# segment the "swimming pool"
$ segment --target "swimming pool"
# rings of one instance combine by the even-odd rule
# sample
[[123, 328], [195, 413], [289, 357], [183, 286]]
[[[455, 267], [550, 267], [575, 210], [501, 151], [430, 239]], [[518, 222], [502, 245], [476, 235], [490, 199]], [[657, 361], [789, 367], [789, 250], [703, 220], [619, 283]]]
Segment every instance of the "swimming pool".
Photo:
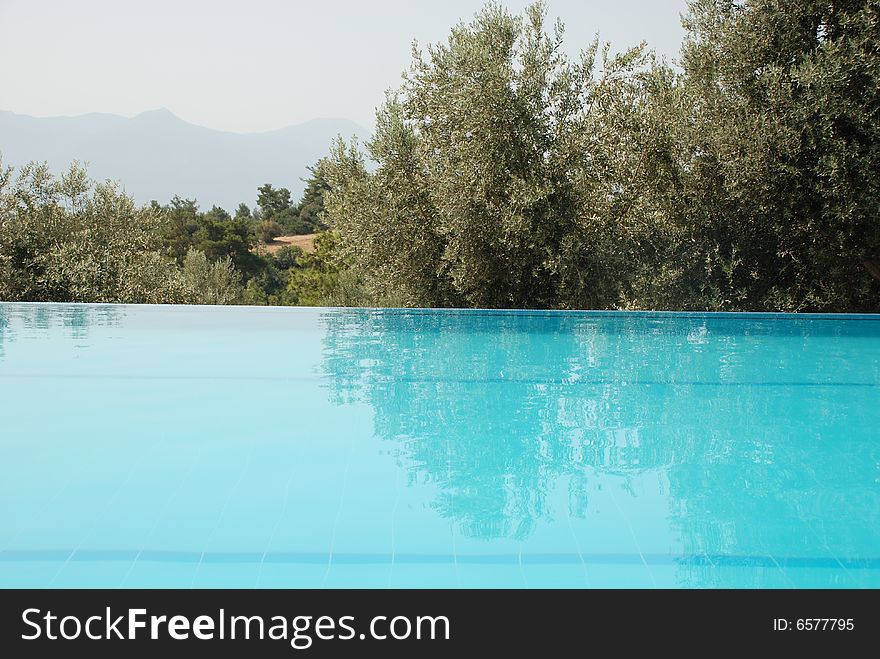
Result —
[[880, 587], [880, 316], [462, 311], [17, 304], [0, 305], [0, 587]]

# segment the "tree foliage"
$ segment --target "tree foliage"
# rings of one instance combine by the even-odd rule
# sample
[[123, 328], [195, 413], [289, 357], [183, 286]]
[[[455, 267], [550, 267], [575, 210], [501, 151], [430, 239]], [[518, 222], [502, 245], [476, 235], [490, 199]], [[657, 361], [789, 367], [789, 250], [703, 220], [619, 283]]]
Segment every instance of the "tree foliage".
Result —
[[314, 250], [311, 254], [301, 252], [296, 256], [294, 266], [289, 271], [288, 285], [283, 299], [288, 304], [304, 306], [368, 306], [373, 300], [365, 290], [361, 281], [342, 259], [336, 247], [336, 238], [333, 232], [323, 232], [316, 237]]
[[265, 243], [272, 243], [276, 237], [283, 235], [283, 228], [279, 223], [273, 220], [265, 220], [260, 223], [257, 232], [259, 240]]
[[46, 165], [31, 164], [22, 168], [16, 178], [8, 167], [0, 175], [0, 300], [158, 303], [183, 301], [185, 297], [174, 263], [161, 253], [160, 230], [165, 218], [153, 208], [137, 209], [132, 200], [111, 183], [92, 184], [82, 168], [75, 164], [60, 178], [53, 177]]
[[180, 203], [177, 216], [154, 204], [138, 209], [130, 198], [111, 183], [93, 183], [82, 168], [75, 164], [60, 178], [54, 178], [46, 165], [29, 164], [15, 178], [10, 168], [3, 169], [0, 175], [0, 299], [20, 301], [233, 304], [241, 298], [239, 278], [229, 255], [211, 263], [204, 252], [189, 248], [181, 267], [169, 254], [168, 236], [174, 235], [169, 225], [176, 221], [183, 227], [192, 204]]
[[[339, 144], [323, 167], [329, 183], [326, 218], [339, 234], [341, 251], [374, 296], [396, 298], [412, 306], [610, 307], [757, 310], [877, 310], [880, 293], [880, 226], [878, 215], [878, 6], [874, 1], [698, 0], [690, 5], [681, 72], [657, 61], [641, 47], [614, 56], [594, 43], [575, 62], [563, 55], [561, 24], [547, 30], [543, 5], [535, 4], [520, 18], [490, 3], [470, 23], [455, 27], [446, 43], [414, 49], [411, 70], [377, 114], [377, 130], [364, 155], [356, 145]], [[367, 157], [378, 165], [370, 172]]]
[[191, 248], [185, 257], [181, 275], [183, 285], [186, 291], [188, 302], [196, 304], [211, 304], [222, 305], [235, 304], [241, 301], [243, 294], [239, 276], [229, 256], [213, 262], [209, 261], [205, 253]]
[[276, 189], [270, 184], [265, 184], [258, 189], [259, 216], [266, 222], [273, 222], [280, 227], [282, 234], [291, 235], [308, 234], [327, 228], [322, 219], [323, 205], [323, 195], [328, 187], [319, 165], [310, 169], [310, 176], [306, 181], [306, 187], [299, 202], [292, 204], [289, 190], [285, 188]]
[[[869, 0], [753, 0], [743, 3], [700, 0], [693, 3], [685, 23], [689, 34], [683, 48], [682, 107], [679, 132], [688, 149], [678, 165], [683, 181], [683, 194], [673, 220], [690, 223], [695, 240], [689, 250], [720, 297], [714, 306], [737, 309], [828, 310], [878, 309], [878, 280], [871, 275], [880, 254], [880, 148], [880, 53], [875, 42], [880, 22], [880, 5]], [[696, 281], [702, 273], [684, 269], [683, 276]], [[684, 251], [679, 245], [669, 258], [680, 261]]]
[[167, 220], [164, 224], [163, 239], [167, 252], [182, 264], [189, 251], [193, 249], [203, 252], [211, 262], [229, 258], [238, 270], [253, 275], [261, 269], [261, 261], [251, 252], [256, 240], [258, 227], [249, 210], [244, 204], [240, 205], [234, 217], [218, 206], [213, 206], [208, 212], [201, 212], [196, 201], [174, 197], [168, 206], [161, 206], [154, 202], [151, 208], [166, 215]]
[[314, 167], [309, 168], [310, 175], [306, 181], [306, 186], [302, 196], [296, 207], [296, 211], [299, 222], [299, 233], [312, 233], [318, 231], [325, 230], [327, 227], [323, 220], [324, 206], [324, 195], [329, 189], [329, 185], [324, 175], [322, 164], [320, 162]]
[[328, 218], [341, 234], [342, 247], [375, 294], [400, 296], [410, 305], [506, 307], [605, 306], [615, 293], [609, 266], [622, 259], [615, 244], [613, 218], [629, 144], [620, 129], [635, 106], [650, 73], [648, 58], [641, 47], [613, 57], [595, 43], [575, 62], [562, 53], [562, 24], [546, 30], [543, 6], [533, 5], [522, 19], [490, 4], [469, 24], [455, 27], [447, 43], [413, 50], [413, 63], [402, 88], [391, 95], [378, 113], [376, 135], [366, 147], [379, 168], [370, 174], [356, 148], [339, 146], [326, 166], [333, 191], [328, 196]]

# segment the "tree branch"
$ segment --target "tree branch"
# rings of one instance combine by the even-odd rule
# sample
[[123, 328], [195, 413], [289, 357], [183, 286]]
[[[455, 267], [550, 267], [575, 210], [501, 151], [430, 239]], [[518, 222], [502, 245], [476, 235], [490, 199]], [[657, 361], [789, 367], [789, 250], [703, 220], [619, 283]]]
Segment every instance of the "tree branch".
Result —
[[875, 279], [880, 280], [880, 264], [873, 260], [866, 259], [861, 262], [867, 270]]

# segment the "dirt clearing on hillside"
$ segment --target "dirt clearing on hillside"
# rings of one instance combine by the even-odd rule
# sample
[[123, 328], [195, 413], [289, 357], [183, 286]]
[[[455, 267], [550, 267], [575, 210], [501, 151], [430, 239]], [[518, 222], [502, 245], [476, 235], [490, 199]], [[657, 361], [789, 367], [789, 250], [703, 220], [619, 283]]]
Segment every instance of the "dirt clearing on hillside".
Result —
[[255, 249], [259, 253], [265, 253], [272, 254], [287, 246], [295, 246], [301, 248], [305, 253], [310, 253], [314, 251], [314, 241], [316, 234], [304, 234], [300, 235], [279, 236], [271, 243], [265, 244], [259, 243]]

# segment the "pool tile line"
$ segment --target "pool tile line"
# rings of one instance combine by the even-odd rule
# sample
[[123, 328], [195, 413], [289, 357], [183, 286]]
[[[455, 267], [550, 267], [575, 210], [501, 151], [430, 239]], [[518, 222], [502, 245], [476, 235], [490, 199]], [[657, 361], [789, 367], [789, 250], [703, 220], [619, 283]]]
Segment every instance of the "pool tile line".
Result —
[[337, 532], [339, 523], [344, 507], [346, 493], [354, 449], [354, 434], [350, 434], [344, 470], [342, 476], [342, 481], [338, 506], [332, 527], [329, 551], [326, 555], [326, 568], [321, 581], [321, 589], [325, 588], [334, 560], [334, 551]]
[[256, 580], [257, 587], [260, 587], [262, 579], [264, 565], [267, 554], [268, 554], [283, 520], [287, 513], [288, 502], [290, 497], [290, 488], [296, 474], [295, 470], [291, 470], [289, 477], [285, 486], [283, 502], [281, 508], [270, 535], [267, 540], [265, 548], [261, 555], [259, 568]]
[[[169, 494], [153, 520], [151, 527], [144, 539], [145, 542], [150, 540], [154, 535], [160, 524], [163, 520], [172, 503], [177, 500], [180, 493], [199, 463], [204, 449], [200, 447], [197, 452], [196, 456], [192, 459], [184, 474], [178, 480], [174, 488]], [[119, 587], [124, 587], [134, 570], [144, 551], [143, 549], [139, 549], [133, 559], [128, 569], [120, 582]]]
[[210, 545], [222, 523], [230, 504], [239, 488], [249, 467], [255, 447], [252, 438], [249, 444], [249, 448], [245, 462], [234, 485], [229, 489], [222, 508], [207, 538], [198, 563], [193, 575], [190, 587], [194, 588], [197, 581], [206, 551], [206, 547]]
[[[717, 567], [764, 567], [776, 569], [795, 568], [838, 568], [880, 570], [880, 556], [861, 558], [708, 554], [681, 555], [652, 553], [508, 553], [464, 554], [450, 554], [394, 553], [395, 564], [435, 564], [506, 565], [513, 567], [520, 565], [608, 564], [627, 565], [671, 565]], [[268, 564], [328, 565], [329, 552], [220, 552], [153, 550], [44, 549], [40, 550], [0, 550], [0, 562], [63, 562], [128, 561], [135, 560], [168, 563], [258, 564], [262, 561]], [[390, 553], [349, 553], [334, 551], [331, 563], [350, 565], [390, 565], [392, 557]]]
[[509, 384], [579, 386], [687, 386], [710, 387], [822, 387], [880, 388], [880, 382], [839, 381], [834, 382], [794, 381], [722, 381], [595, 378], [526, 378], [504, 377], [471, 378], [453, 377], [421, 377], [390, 374], [376, 374], [366, 370], [328, 375], [300, 376], [228, 376], [215, 374], [207, 375], [143, 374], [18, 373], [0, 373], [0, 380], [37, 379], [149, 381], [228, 381], [251, 382], [307, 383], [367, 376], [373, 382], [401, 382], [411, 384]]

